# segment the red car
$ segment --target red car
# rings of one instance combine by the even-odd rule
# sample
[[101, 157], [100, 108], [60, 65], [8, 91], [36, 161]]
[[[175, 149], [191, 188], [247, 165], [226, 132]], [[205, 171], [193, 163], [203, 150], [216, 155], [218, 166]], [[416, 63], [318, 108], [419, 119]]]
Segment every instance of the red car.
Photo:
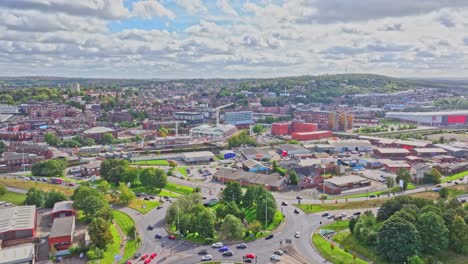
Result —
[[157, 253], [153, 253], [150, 255], [150, 259], [154, 259], [157, 255]]
[[145, 254], [141, 256], [141, 260], [144, 260], [148, 258], [148, 254]]
[[132, 262], [131, 261], [127, 261], [126, 264], [132, 264]]
[[75, 186], [75, 183], [71, 182], [67, 182], [66, 185], [67, 186]]
[[170, 240], [174, 240], [177, 238], [173, 235], [169, 235], [168, 238]]
[[151, 261], [151, 259], [149, 258], [145, 260], [144, 263], [145, 264], [149, 264]]

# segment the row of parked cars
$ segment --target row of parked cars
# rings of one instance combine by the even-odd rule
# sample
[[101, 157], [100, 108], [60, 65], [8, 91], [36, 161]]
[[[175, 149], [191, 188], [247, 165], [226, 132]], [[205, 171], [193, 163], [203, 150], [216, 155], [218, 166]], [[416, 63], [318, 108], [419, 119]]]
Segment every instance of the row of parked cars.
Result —
[[358, 212], [355, 212], [351, 215], [348, 216], [346, 213], [342, 213], [339, 215], [337, 215], [331, 214], [327, 212], [322, 214], [322, 217], [326, 217], [328, 219], [336, 219], [340, 220], [347, 217], [349, 219], [353, 219], [353, 218], [358, 216], [361, 215], [361, 212], [357, 211]]

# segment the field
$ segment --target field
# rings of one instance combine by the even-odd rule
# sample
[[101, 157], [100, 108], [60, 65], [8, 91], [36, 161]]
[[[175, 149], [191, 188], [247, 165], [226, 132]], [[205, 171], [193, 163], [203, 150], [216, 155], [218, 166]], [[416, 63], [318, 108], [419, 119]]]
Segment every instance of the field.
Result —
[[6, 193], [4, 195], [0, 196], [0, 201], [4, 201], [8, 203], [17, 204], [15, 205], [20, 205], [24, 204], [24, 201], [26, 197], [26, 195], [9, 191], [6, 191]]
[[333, 250], [331, 246], [331, 243], [324, 238], [318, 234], [313, 234], [312, 237], [313, 244], [324, 258], [333, 263], [350, 264], [364, 264], [368, 262], [358, 258], [354, 259], [352, 254], [346, 252], [342, 249], [335, 245]]
[[442, 183], [444, 183], [448, 181], [453, 181], [457, 180], [466, 176], [468, 176], [468, 171], [464, 171], [464, 172], [459, 173], [446, 177], [441, 180]]
[[[394, 187], [393, 189], [390, 189], [365, 193], [358, 194], [346, 196], [338, 197], [329, 197], [329, 199], [335, 199], [342, 198], [340, 199], [351, 198], [359, 198], [366, 197], [372, 195], [378, 196], [381, 195], [387, 195], [392, 193], [392, 190], [394, 190], [395, 193], [400, 191], [400, 188], [398, 187]], [[411, 190], [416, 188], [416, 187], [413, 183], [409, 183], [407, 187], [407, 190]]]
[[130, 202], [127, 206], [128, 207], [136, 210], [143, 214], [145, 214], [157, 207], [160, 203], [156, 201], [149, 201], [141, 199], [134, 199], [134, 200]]
[[14, 187], [27, 190], [33, 187], [40, 189], [44, 191], [51, 191], [53, 190], [64, 193], [66, 196], [70, 196], [74, 193], [73, 192], [74, 189], [61, 185], [46, 183], [34, 181], [26, 181], [18, 179], [6, 178], [0, 178], [0, 184], [6, 186]]
[[[465, 185], [455, 185], [447, 187], [448, 189], [448, 199], [452, 199], [455, 198], [460, 195], [467, 194], [468, 194], [468, 185], [464, 184]], [[426, 191], [428, 192], [423, 192], [410, 195], [410, 196], [419, 198], [423, 198], [427, 199], [436, 200], [440, 197], [438, 192], [430, 191]]]
[[136, 161], [131, 164], [134, 165], [141, 165], [158, 166], [169, 166], [169, 162], [166, 160], [145, 160], [143, 161]]
[[305, 204], [295, 205], [302, 210], [307, 213], [314, 213], [326, 211], [331, 210], [339, 210], [354, 209], [367, 208], [378, 207], [383, 204], [386, 200], [380, 199], [368, 199], [370, 200], [362, 201], [358, 201], [345, 203], [325, 204]]
[[188, 194], [193, 193], [193, 190], [195, 190], [191, 187], [177, 184], [170, 182], [168, 182], [164, 188], [165, 189], [174, 192], [182, 194]]

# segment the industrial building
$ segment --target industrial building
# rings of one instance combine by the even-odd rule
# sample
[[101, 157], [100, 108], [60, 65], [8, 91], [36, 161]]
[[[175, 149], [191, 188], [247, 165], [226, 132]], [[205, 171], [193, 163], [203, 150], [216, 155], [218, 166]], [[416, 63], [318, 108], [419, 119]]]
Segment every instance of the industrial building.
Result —
[[449, 155], [459, 158], [464, 158], [468, 157], [468, 149], [464, 149], [456, 147], [451, 145], [445, 144], [436, 144], [433, 146], [446, 150]]
[[36, 225], [36, 205], [29, 205], [27, 206], [0, 207], [0, 240], [5, 241], [28, 238], [32, 239], [35, 235]]
[[269, 152], [269, 149], [267, 148], [256, 148], [252, 147], [250, 148], [245, 148], [241, 150], [241, 151], [243, 155], [246, 159], [267, 160], [269, 160], [273, 157], [272, 156]]
[[370, 186], [371, 182], [367, 179], [359, 176], [353, 175], [349, 176], [333, 177], [329, 179], [326, 179], [324, 183], [320, 184], [318, 188], [325, 191], [326, 193], [331, 194], [340, 194], [342, 191], [351, 189], [355, 188], [359, 188], [363, 187]]
[[243, 170], [239, 170], [228, 168], [221, 168], [213, 175], [213, 179], [223, 183], [232, 182], [236, 182], [245, 187], [253, 185], [257, 185], [264, 186], [267, 190], [274, 191], [281, 191], [286, 185], [286, 179], [277, 173], [268, 174], [268, 175], [259, 173], [249, 172]]
[[0, 248], [0, 264], [35, 264], [35, 248], [33, 243], [24, 243], [21, 244], [4, 248]]
[[307, 149], [299, 145], [295, 144], [282, 144], [278, 146], [280, 153], [282, 153], [284, 155], [295, 155], [308, 154], [312, 153]]
[[249, 125], [253, 123], [253, 112], [251, 111], [239, 111], [237, 112], [225, 112], [225, 119], [224, 123], [234, 125], [236, 126], [241, 125]]
[[73, 216], [75, 213], [75, 209], [71, 206], [73, 205], [73, 201], [62, 201], [54, 204], [53, 210], [51, 214], [51, 218], [53, 219], [66, 217]]
[[402, 148], [378, 148], [373, 150], [376, 157], [380, 158], [397, 159], [403, 159], [407, 156], [410, 155], [410, 151], [406, 149]]
[[57, 250], [63, 250], [67, 249], [72, 245], [74, 236], [75, 226], [75, 216], [70, 216], [66, 217], [58, 218], [54, 219], [52, 226], [51, 231], [48, 238], [49, 247], [53, 247]]
[[436, 126], [465, 125], [468, 120], [468, 110], [464, 110], [462, 111], [455, 111], [433, 112], [387, 112], [385, 117], [424, 125]]
[[212, 152], [206, 151], [200, 151], [196, 152], [186, 152], [181, 154], [182, 160], [187, 163], [193, 164], [198, 163], [205, 163], [213, 161], [215, 156]]
[[207, 125], [203, 125], [192, 128], [189, 132], [191, 137], [202, 138], [206, 138], [209, 140], [221, 140], [230, 136], [237, 132], [237, 128], [234, 125], [228, 124], [224, 125], [217, 125], [213, 126]]
[[258, 172], [263, 171], [265, 172], [269, 170], [269, 167], [264, 165], [258, 161], [252, 159], [248, 159], [242, 163], [244, 170], [251, 172]]
[[174, 118], [178, 120], [182, 120], [192, 124], [196, 123], [200, 123], [203, 122], [204, 118], [203, 113], [199, 112], [175, 112], [174, 114]]
[[111, 128], [105, 127], [93, 127], [93, 128], [86, 130], [83, 133], [85, 137], [93, 138], [93, 139], [97, 141], [101, 141], [103, 138], [104, 134], [108, 134], [107, 133], [111, 134], [115, 137], [117, 136], [117, 132]]
[[316, 131], [312, 132], [298, 132], [292, 133], [292, 139], [298, 140], [301, 141], [318, 140], [332, 137], [332, 132], [330, 131]]
[[353, 128], [354, 116], [353, 114], [344, 112], [327, 111], [311, 110], [305, 111], [298, 111], [294, 112], [294, 118], [297, 119], [312, 123], [317, 123], [319, 130], [323, 130], [340, 131], [349, 130]]
[[357, 151], [360, 152], [368, 152], [373, 150], [373, 146], [371, 144], [368, 140], [328, 140], [328, 144], [332, 146], [334, 151], [337, 152]]
[[275, 136], [290, 135], [294, 133], [307, 132], [312, 132], [317, 131], [317, 124], [315, 123], [305, 123], [301, 121], [293, 121], [289, 123], [273, 123], [271, 127], [271, 134]]
[[446, 155], [447, 153], [447, 151], [441, 148], [413, 148], [412, 151], [416, 156], [421, 157], [430, 157], [438, 155]]

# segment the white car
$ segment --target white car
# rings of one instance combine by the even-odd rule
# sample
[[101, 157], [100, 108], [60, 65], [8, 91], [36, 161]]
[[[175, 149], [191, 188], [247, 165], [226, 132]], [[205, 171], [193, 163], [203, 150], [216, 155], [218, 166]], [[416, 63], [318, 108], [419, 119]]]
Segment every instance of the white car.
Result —
[[204, 261], [208, 261], [212, 260], [212, 256], [210, 255], [206, 255], [202, 257], [201, 260]]
[[343, 218], [347, 216], [347, 214], [345, 213], [341, 213], [341, 217]]
[[295, 233], [295, 238], [300, 238], [300, 233], [298, 232]]
[[273, 254], [270, 258], [271, 260], [280, 261], [280, 256], [279, 256], [275, 254]]
[[212, 243], [212, 248], [219, 248], [223, 247], [223, 243], [221, 242], [217, 242], [213, 244]]

